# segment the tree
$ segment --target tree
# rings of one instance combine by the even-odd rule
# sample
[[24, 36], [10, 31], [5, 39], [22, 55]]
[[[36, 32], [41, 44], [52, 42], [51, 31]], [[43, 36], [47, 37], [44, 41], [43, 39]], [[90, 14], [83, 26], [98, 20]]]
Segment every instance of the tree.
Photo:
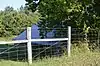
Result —
[[10, 12], [14, 10], [14, 8], [9, 6], [8, 6], [6, 7], [5, 8], [5, 12]]
[[[84, 25], [86, 25], [86, 28], [90, 27], [91, 28], [99, 28], [100, 24], [99, 23], [100, 16], [99, 13], [100, 15], [99, 9], [100, 11], [100, 5], [98, 0], [41, 0], [37, 3], [33, 2], [37, 0], [26, 0], [27, 2], [27, 4], [29, 8], [30, 9], [34, 11], [37, 9], [42, 16], [42, 20], [41, 18], [42, 22], [41, 22], [43, 25], [46, 24], [48, 28], [49, 27], [56, 27], [54, 26], [58, 27], [56, 26], [61, 27], [68, 27], [66, 26], [71, 25], [73, 27], [77, 27], [85, 29]], [[37, 6], [35, 7], [29, 7], [31, 6]]]
[[14, 10], [14, 9], [9, 7], [9, 9], [7, 6], [7, 9], [6, 7], [4, 11], [0, 11], [0, 36], [7, 36], [18, 35], [20, 32], [24, 30], [25, 29], [21, 29], [29, 26], [33, 26], [31, 25], [34, 24], [38, 22], [39, 21], [39, 17], [40, 17], [39, 13], [36, 12], [34, 13], [28, 10], [23, 7], [23, 9], [21, 6], [21, 10], [20, 8], [18, 12], [18, 10]]
[[[57, 25], [57, 24], [61, 25], [63, 22], [64, 25], [62, 26], [65, 26], [70, 25], [74, 27], [81, 26], [79, 25], [83, 23], [83, 25], [85, 20], [85, 22], [90, 19], [86, 18], [90, 16], [90, 15], [87, 15], [87, 5], [88, 7], [91, 3], [92, 5], [92, 1], [88, 0], [89, 1], [85, 0], [84, 1], [76, 0], [67, 0], [69, 1], [65, 0], [40, 0], [40, 2], [38, 3], [33, 2], [37, 0], [26, 0], [28, 3], [27, 4], [32, 11], [33, 9], [33, 11], [37, 9], [38, 11], [39, 9], [39, 12], [42, 16], [44, 21], [48, 22], [48, 28], [49, 26], [53, 27]], [[92, 18], [93, 15], [91, 15], [91, 18]], [[83, 27], [82, 24], [81, 27]], [[33, 6], [35, 7], [30, 7]]]
[[[89, 27], [90, 26], [90, 22], [89, 22], [90, 20], [93, 21], [92, 18], [93, 20], [93, 14], [91, 15], [90, 11], [88, 15], [87, 6], [91, 7], [88, 5], [92, 4], [92, 1], [88, 0], [81, 1], [79, 0], [39, 0], [41, 1], [37, 3], [33, 2], [36, 0], [25, 0], [29, 3], [27, 4], [32, 11], [33, 9], [33, 11], [37, 9], [42, 16], [41, 23], [39, 23], [41, 28], [46, 28], [44, 27], [51, 28], [67, 28], [68, 25], [72, 25], [70, 26], [75, 27], [84, 28], [84, 24], [86, 24], [86, 27]], [[36, 6], [34, 7], [30, 7], [31, 6]]]
[[[39, 27], [40, 25], [41, 29], [45, 29], [43, 30], [45, 31], [41, 30], [41, 34], [42, 36], [47, 35], [44, 33], [48, 31], [45, 30], [48, 28], [67, 28], [68, 25], [72, 26], [72, 28], [75, 27], [80, 28], [84, 31], [81, 32], [86, 35], [85, 36], [84, 38], [87, 43], [87, 34], [89, 33], [89, 29], [92, 28], [99, 28], [100, 30], [100, 0], [40, 0], [40, 3], [39, 1], [37, 5], [34, 1], [36, 0], [25, 0], [29, 3], [27, 4], [29, 8], [30, 9], [34, 12], [38, 10], [38, 12], [42, 15], [41, 22], [39, 22]], [[64, 34], [66, 34], [66, 32], [61, 32], [64, 30], [59, 30], [61, 31], [57, 32], [58, 37], [61, 34], [59, 33], [63, 33], [63, 35], [65, 36]], [[30, 7], [31, 6], [33, 7]]]
[[36, 11], [36, 7], [40, 4], [37, 3], [38, 0], [25, 0], [27, 3], [26, 4], [29, 10], [30, 8], [33, 12]]

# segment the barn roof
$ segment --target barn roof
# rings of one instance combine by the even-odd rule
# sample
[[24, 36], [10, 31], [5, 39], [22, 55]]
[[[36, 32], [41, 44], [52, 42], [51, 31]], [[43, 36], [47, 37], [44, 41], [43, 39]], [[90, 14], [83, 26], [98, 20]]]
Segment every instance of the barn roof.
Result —
[[[39, 27], [36, 25], [32, 25], [31, 30], [31, 35], [32, 33], [31, 38], [32, 39], [40, 39], [40, 33], [39, 35], [40, 31], [39, 33]], [[14, 40], [23, 40], [27, 39], [26, 32], [27, 34], [26, 30], [24, 31], [21, 33], [19, 33], [21, 34], [16, 37], [12, 39]], [[51, 42], [53, 41], [48, 41], [44, 42], [32, 42], [32, 44], [36, 44], [47, 45], [52, 45], [57, 43], [57, 41]], [[54, 32], [56, 31], [52, 30], [51, 32], [48, 32], [46, 36], [48, 36], [45, 38], [53, 38], [54, 36]]]

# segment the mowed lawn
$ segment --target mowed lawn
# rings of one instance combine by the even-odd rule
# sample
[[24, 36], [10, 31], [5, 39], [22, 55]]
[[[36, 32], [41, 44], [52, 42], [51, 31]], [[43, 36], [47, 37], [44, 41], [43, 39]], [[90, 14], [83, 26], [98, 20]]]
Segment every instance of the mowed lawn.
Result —
[[0, 61], [0, 66], [100, 66], [100, 53], [93, 52], [89, 52], [87, 53], [82, 53], [74, 54], [70, 57], [65, 56], [59, 57], [50, 58], [46, 59], [46, 58], [42, 60], [33, 61], [32, 65], [28, 65], [28, 63], [26, 62], [10, 61], [5, 60], [7, 61], [3, 60]]

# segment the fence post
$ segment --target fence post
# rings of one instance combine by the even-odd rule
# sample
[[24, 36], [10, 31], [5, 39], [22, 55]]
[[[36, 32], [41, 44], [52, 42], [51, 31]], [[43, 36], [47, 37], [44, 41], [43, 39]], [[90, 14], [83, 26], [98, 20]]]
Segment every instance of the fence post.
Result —
[[31, 39], [31, 27], [27, 27], [27, 37], [28, 43], [27, 41], [27, 46], [28, 58], [28, 63], [31, 64], [32, 64], [32, 52]]
[[68, 56], [70, 56], [71, 50], [71, 26], [68, 26], [68, 42], [67, 46]]
[[98, 30], [98, 46], [100, 47], [99, 43], [100, 41], [100, 30]]

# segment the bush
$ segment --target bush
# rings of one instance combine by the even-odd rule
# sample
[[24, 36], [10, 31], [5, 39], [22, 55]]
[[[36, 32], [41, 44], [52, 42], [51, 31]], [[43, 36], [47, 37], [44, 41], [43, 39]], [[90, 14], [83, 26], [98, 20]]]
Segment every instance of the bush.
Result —
[[[32, 24], [35, 24], [39, 19], [39, 13], [38, 12], [32, 13], [32, 12], [27, 10], [25, 11], [24, 10], [22, 11], [11, 10], [7, 9], [8, 10], [0, 11], [0, 35], [1, 37], [8, 36], [17, 35], [22, 31], [26, 28], [24, 27], [32, 26]], [[27, 11], [27, 14], [26, 12]]]
[[90, 50], [88, 45], [89, 44], [84, 42], [80, 42], [78, 43], [72, 44], [72, 52], [73, 54], [78, 53], [85, 53], [90, 52]]

